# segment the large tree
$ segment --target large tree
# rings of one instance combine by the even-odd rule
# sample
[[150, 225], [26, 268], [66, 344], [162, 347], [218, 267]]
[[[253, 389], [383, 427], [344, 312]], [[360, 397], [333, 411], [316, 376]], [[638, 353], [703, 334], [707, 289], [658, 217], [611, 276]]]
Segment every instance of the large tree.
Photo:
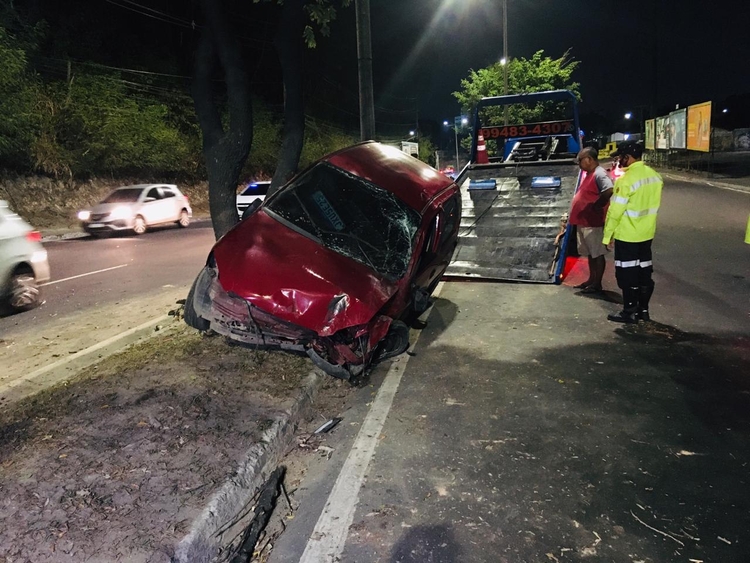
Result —
[[[508, 64], [508, 94], [528, 93], [560, 89], [571, 90], [580, 99], [579, 85], [571, 76], [580, 63], [573, 59], [568, 51], [558, 58], [552, 58], [544, 55], [544, 50], [539, 50], [529, 60], [522, 57], [511, 59]], [[470, 70], [468, 78], [461, 80], [461, 90], [453, 93], [465, 113], [472, 113], [478, 102], [484, 97], [499, 96], [504, 94], [504, 69], [502, 63], [498, 62], [482, 69]], [[526, 123], [553, 118], [559, 104], [547, 102], [528, 106], [519, 104], [510, 106], [508, 110], [508, 123]], [[502, 108], [494, 107], [485, 109], [482, 122], [486, 124], [490, 122], [501, 123], [504, 118]]]
[[[221, 237], [238, 222], [235, 204], [236, 190], [240, 173], [249, 153], [253, 138], [253, 112], [247, 68], [242, 59], [240, 47], [227, 19], [223, 0], [200, 0], [205, 22], [196, 54], [193, 93], [196, 110], [203, 134], [203, 143], [209, 186], [209, 206], [216, 238]], [[284, 126], [277, 170], [272, 182], [275, 189], [296, 172], [302, 150], [304, 135], [304, 111], [301, 76], [304, 46], [315, 47], [315, 26], [323, 36], [328, 34], [330, 22], [335, 18], [336, 12], [331, 0], [273, 0], [282, 5], [282, 16], [275, 43], [281, 61], [284, 84]], [[213, 79], [218, 69], [223, 72], [226, 85], [227, 120], [223, 120], [222, 105], [215, 94]], [[340, 0], [342, 6], [348, 5], [350, 0]]]

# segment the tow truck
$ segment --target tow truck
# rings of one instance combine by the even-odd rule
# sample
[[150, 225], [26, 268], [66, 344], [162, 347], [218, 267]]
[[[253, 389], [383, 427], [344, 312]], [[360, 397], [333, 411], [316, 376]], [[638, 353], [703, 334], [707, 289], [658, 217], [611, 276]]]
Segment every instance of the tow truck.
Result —
[[[462, 216], [457, 247], [446, 275], [453, 277], [544, 283], [560, 283], [563, 277], [566, 252], [571, 230], [567, 223], [567, 216], [573, 196], [580, 182], [581, 174], [575, 160], [581, 144], [577, 97], [566, 89], [542, 92], [484, 98], [478, 102], [473, 115], [473, 141], [470, 161], [458, 174], [456, 181], [461, 188]], [[547, 107], [565, 107], [564, 118], [538, 122], [497, 125], [483, 122], [502, 114], [502, 110], [487, 111], [488, 108], [517, 104], [537, 105], [542, 103]]]

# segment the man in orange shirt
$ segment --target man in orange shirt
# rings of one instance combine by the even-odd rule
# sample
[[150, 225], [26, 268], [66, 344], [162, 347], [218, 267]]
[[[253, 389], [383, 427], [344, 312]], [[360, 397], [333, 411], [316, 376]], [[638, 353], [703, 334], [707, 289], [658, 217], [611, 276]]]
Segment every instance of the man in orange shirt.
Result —
[[604, 224], [608, 203], [613, 191], [613, 184], [606, 171], [599, 165], [598, 152], [594, 147], [585, 147], [578, 153], [577, 162], [585, 174], [572, 202], [569, 223], [576, 226], [578, 249], [579, 255], [588, 257], [589, 279], [576, 287], [582, 289], [582, 293], [598, 293], [602, 291], [602, 280], [606, 265], [606, 247], [602, 241]]

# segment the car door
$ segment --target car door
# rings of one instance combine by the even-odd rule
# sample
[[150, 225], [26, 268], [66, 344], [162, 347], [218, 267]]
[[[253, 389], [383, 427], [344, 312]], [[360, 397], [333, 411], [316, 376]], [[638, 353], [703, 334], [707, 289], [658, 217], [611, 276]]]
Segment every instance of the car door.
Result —
[[179, 219], [181, 208], [180, 202], [176, 195], [175, 191], [169, 186], [161, 187], [164, 207], [164, 216], [163, 221], [167, 221], [171, 222], [176, 221]]
[[439, 263], [443, 266], [443, 270], [448, 267], [457, 243], [457, 232], [460, 223], [461, 207], [458, 194], [455, 194], [440, 207], [438, 228], [439, 236], [436, 253], [437, 253]]
[[455, 237], [460, 219], [460, 207], [458, 196], [455, 195], [438, 207], [426, 231], [426, 236], [421, 249], [416, 268], [414, 282], [417, 287], [433, 289], [446, 269], [449, 263], [455, 248]]
[[151, 225], [160, 223], [164, 221], [164, 208], [161, 191], [158, 187], [153, 187], [148, 189], [144, 197], [141, 208], [141, 213], [144, 217], [147, 223]]

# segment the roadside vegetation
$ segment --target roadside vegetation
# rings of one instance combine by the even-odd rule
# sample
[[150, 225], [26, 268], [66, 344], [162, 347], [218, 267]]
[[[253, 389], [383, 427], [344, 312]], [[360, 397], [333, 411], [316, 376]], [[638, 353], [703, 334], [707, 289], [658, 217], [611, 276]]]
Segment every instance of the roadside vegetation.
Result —
[[[49, 47], [55, 41], [46, 21], [25, 22], [11, 5], [0, 9], [0, 128], [0, 199], [9, 200], [15, 211], [39, 228], [75, 225], [76, 210], [95, 201], [111, 188], [128, 183], [163, 181], [178, 183], [189, 196], [198, 214], [208, 213], [208, 198], [201, 132], [190, 93], [190, 77], [119, 68], [66, 58], [56, 54], [58, 47]], [[280, 108], [253, 97], [253, 140], [249, 158], [245, 161], [238, 178], [239, 186], [253, 179], [271, 179], [277, 166], [282, 138], [283, 117]], [[322, 120], [307, 115], [304, 142], [299, 162], [301, 167], [332, 151], [356, 142], [356, 137]]]

